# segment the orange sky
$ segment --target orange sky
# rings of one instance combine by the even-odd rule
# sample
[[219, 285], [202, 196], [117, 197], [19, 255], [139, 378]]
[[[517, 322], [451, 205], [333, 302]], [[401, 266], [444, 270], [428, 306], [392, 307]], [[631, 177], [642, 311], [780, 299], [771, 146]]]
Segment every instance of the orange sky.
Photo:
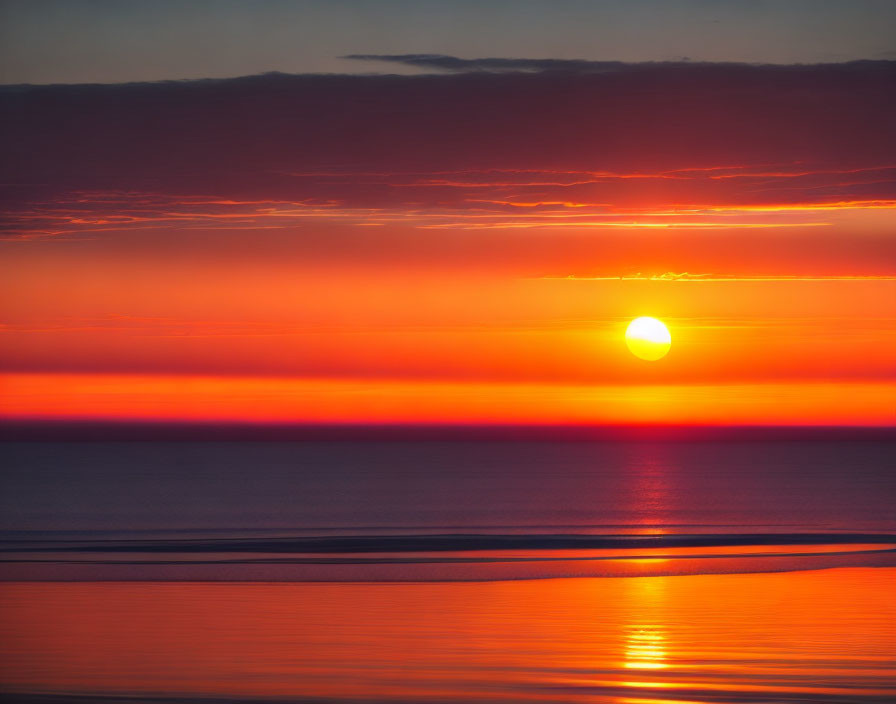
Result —
[[[120, 110], [152, 89], [163, 112], [168, 90], [196, 94], [195, 124], [176, 129], [153, 113], [141, 123], [115, 122], [95, 106], [107, 98], [81, 86], [70, 139], [37, 128], [55, 88], [37, 90], [15, 131], [25, 149], [6, 203], [0, 263], [0, 414], [7, 418], [97, 418], [337, 422], [896, 424], [896, 150], [876, 111], [878, 67], [869, 70], [862, 88], [818, 70], [800, 93], [775, 83], [766, 97], [790, 106], [775, 112], [731, 89], [759, 124], [719, 101], [696, 70], [690, 103], [671, 108], [653, 131], [625, 86], [641, 77], [490, 78], [496, 89], [558, 91], [557, 81], [586, 81], [633, 108], [608, 114], [575, 92], [554, 113], [535, 106], [527, 121], [508, 113], [506, 144], [486, 121], [443, 124], [443, 114], [420, 107], [419, 122], [377, 122], [388, 105], [406, 110], [403, 82], [361, 106], [352, 132], [326, 131], [318, 119], [261, 85], [254, 96], [258, 122], [273, 134], [228, 132], [234, 111], [220, 110], [202, 133], [202, 119], [217, 104], [201, 96], [202, 87], [119, 88]], [[672, 333], [672, 351], [656, 363], [635, 359], [622, 339], [628, 321], [643, 314], [663, 319]], [[837, 102], [838, 121], [806, 126], [790, 102], [828, 98], [839, 90], [851, 90], [852, 103]], [[466, 100], [472, 110], [491, 99], [463, 79], [417, 78], [416, 89]], [[322, 144], [300, 141], [284, 114], [319, 131]], [[130, 130], [126, 159], [107, 136], [117, 129]], [[553, 153], [542, 142], [548, 132], [555, 137]], [[224, 81], [221, 94], [245, 88]]]
[[[896, 421], [896, 278], [854, 265], [815, 275], [779, 264], [778, 271], [744, 270], [743, 260], [717, 261], [714, 275], [645, 273], [637, 266], [620, 281], [605, 270], [563, 278], [533, 255], [528, 276], [521, 265], [480, 259], [427, 267], [416, 263], [353, 262], [350, 268], [283, 257], [283, 243], [268, 243], [269, 250], [201, 259], [187, 244], [165, 249], [170, 261], [115, 252], [98, 256], [88, 243], [18, 242], [3, 264], [7, 322], [3, 330], [2, 413], [5, 417], [334, 422], [519, 422], [528, 423], [889, 424]], [[626, 324], [639, 314], [661, 317], [670, 328], [674, 342], [669, 356], [653, 364], [633, 358], [622, 339]], [[741, 245], [737, 233], [716, 229], [711, 234]], [[629, 233], [648, 246], [664, 235]]]

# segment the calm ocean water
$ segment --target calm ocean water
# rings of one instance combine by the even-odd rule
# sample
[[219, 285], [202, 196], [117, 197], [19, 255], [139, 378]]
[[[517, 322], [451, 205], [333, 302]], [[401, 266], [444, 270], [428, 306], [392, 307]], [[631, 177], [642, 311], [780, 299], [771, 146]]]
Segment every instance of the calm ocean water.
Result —
[[80, 696], [194, 701], [333, 701], [844, 702], [896, 701], [896, 443], [883, 439], [825, 440], [813, 439], [653, 441], [40, 442], [4, 442], [0, 501], [1, 690], [13, 701], [66, 701]]

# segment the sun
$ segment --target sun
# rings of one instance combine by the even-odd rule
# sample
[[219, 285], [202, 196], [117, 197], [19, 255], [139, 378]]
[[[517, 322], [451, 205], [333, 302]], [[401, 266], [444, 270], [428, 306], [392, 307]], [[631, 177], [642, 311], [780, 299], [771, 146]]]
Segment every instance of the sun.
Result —
[[649, 361], [659, 360], [667, 354], [671, 346], [671, 336], [669, 330], [663, 322], [655, 318], [646, 316], [634, 319], [628, 326], [625, 333], [626, 344], [631, 352], [638, 358]]

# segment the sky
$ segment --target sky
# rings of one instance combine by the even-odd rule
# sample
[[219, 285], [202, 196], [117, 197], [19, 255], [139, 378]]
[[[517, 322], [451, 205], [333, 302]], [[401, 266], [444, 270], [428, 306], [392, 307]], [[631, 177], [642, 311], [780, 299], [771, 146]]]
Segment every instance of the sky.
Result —
[[[567, 423], [886, 425], [896, 424], [896, 137], [896, 62], [886, 60], [888, 3], [297, 3], [35, 3], [5, 3], [4, 82], [71, 85], [0, 86], [0, 308], [0, 415], [4, 418], [347, 423]], [[656, 363], [633, 358], [623, 341], [627, 322], [640, 315], [658, 316], [672, 331], [672, 350]]]

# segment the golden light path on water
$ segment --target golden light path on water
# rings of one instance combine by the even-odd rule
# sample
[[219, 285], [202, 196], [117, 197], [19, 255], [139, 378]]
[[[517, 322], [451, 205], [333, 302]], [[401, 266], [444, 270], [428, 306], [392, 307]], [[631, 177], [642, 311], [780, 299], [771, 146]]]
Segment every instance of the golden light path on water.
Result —
[[[631, 592], [636, 603], [635, 609], [643, 619], [629, 626], [625, 649], [623, 668], [638, 671], [662, 670], [668, 668], [666, 643], [667, 635], [662, 627], [662, 616], [657, 611], [662, 600], [662, 581], [650, 579], [641, 579], [633, 582]], [[659, 524], [656, 508], [660, 506], [668, 506], [672, 498], [666, 483], [668, 479], [663, 462], [648, 453], [641, 458], [641, 471], [637, 473], [639, 494], [644, 497], [644, 515], [642, 519], [647, 525]], [[650, 682], [634, 680], [623, 683], [632, 687], [650, 687]], [[655, 534], [663, 531], [650, 530]]]

